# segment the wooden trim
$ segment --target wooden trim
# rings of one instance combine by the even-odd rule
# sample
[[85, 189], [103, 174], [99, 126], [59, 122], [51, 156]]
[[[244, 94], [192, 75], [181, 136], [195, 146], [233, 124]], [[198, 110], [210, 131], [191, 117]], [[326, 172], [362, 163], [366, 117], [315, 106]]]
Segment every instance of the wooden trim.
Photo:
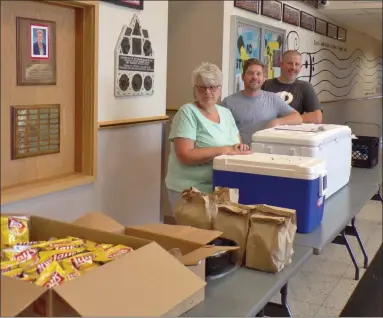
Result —
[[325, 104], [329, 103], [342, 102], [359, 101], [369, 100], [376, 99], [381, 99], [383, 96], [381, 95], [377, 96], [365, 97], [360, 98], [346, 99], [336, 100], [320, 101], [320, 103]]
[[119, 120], [98, 122], [98, 125], [99, 129], [114, 127], [118, 126], [133, 125], [137, 124], [150, 123], [161, 122], [169, 120], [169, 116], [153, 116], [155, 117], [136, 118]]
[[168, 111], [176, 112], [180, 109], [176, 108], [166, 108], [166, 111]]
[[33, 0], [36, 1], [44, 1], [49, 4], [57, 5], [67, 7], [71, 7], [75, 9], [76, 43], [75, 64], [76, 62], [75, 81], [75, 162], [74, 173], [66, 176], [57, 176], [48, 180], [37, 180], [28, 184], [21, 184], [13, 187], [1, 189], [1, 200], [3, 204], [19, 201], [46, 194], [71, 188], [96, 181], [97, 165], [97, 137], [98, 128], [97, 124], [98, 96], [98, 39], [99, 17], [99, 5], [98, 1], [88, 1], [74, 0], [70, 1], [54, 0]]
[[93, 183], [96, 177], [83, 175], [83, 174], [74, 173], [68, 175], [42, 180], [38, 182], [34, 181], [30, 183], [8, 188], [2, 189], [1, 198], [1, 203], [2, 205], [20, 201], [43, 195], [65, 190], [75, 187]]

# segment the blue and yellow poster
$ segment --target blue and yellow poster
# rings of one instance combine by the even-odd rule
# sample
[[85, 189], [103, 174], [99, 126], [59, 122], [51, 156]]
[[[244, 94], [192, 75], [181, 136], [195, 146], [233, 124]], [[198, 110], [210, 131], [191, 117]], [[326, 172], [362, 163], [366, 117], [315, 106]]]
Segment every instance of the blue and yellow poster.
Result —
[[263, 62], [267, 68], [267, 73], [266, 77], [269, 79], [277, 77], [280, 75], [280, 62], [282, 57], [283, 49], [283, 35], [275, 32], [265, 31], [265, 43], [264, 58]]
[[235, 75], [235, 92], [243, 89], [243, 82], [241, 78], [244, 63], [247, 59], [251, 58], [255, 58], [260, 59], [261, 32], [260, 28], [254, 27], [253, 26], [241, 23], [238, 23], [237, 26], [236, 60]]

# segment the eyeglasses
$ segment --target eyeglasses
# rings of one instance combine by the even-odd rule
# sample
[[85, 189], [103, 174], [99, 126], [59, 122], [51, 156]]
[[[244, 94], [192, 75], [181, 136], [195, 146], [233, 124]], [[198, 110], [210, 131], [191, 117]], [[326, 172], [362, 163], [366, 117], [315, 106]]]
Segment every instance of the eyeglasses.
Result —
[[197, 85], [196, 87], [198, 91], [202, 93], [206, 91], [208, 89], [211, 91], [209, 92], [213, 92], [213, 93], [217, 91], [220, 86], [199, 86]]

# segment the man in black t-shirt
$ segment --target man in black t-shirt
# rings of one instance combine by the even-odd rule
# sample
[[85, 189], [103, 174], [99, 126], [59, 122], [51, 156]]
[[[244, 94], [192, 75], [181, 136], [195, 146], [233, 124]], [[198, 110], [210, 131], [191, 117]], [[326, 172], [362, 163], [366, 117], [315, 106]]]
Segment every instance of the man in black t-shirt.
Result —
[[272, 79], [265, 81], [262, 87], [262, 90], [277, 93], [292, 107], [300, 113], [305, 123], [322, 123], [322, 112], [320, 108], [320, 103], [312, 85], [308, 82], [299, 80], [297, 78], [302, 66], [301, 54], [298, 52], [290, 49], [283, 54], [281, 65], [281, 75], [277, 78]]

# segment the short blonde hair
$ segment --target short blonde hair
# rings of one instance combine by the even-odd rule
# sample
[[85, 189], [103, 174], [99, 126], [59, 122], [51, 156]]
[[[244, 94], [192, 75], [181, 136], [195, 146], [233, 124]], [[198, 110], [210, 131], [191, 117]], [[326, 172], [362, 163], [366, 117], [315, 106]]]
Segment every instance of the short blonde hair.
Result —
[[203, 63], [194, 69], [192, 73], [192, 85], [195, 86], [198, 78], [202, 78], [201, 79], [205, 85], [216, 86], [221, 86], [222, 84], [222, 73], [218, 66], [214, 64], [207, 62], [203, 62]]

